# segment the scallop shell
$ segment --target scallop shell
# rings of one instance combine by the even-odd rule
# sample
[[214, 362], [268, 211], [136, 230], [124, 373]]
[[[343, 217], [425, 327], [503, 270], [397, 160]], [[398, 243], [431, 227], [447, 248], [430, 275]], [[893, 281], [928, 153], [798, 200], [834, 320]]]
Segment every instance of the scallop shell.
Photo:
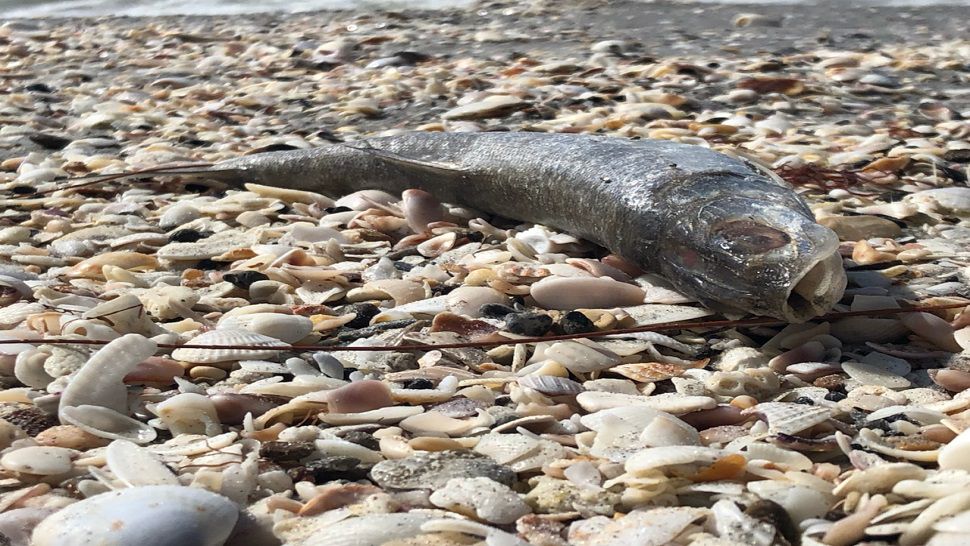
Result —
[[518, 379], [518, 385], [533, 389], [543, 394], [553, 396], [577, 394], [585, 391], [582, 384], [567, 378], [549, 375], [526, 375]]
[[741, 412], [745, 415], [757, 414], [767, 422], [769, 432], [773, 434], [781, 433], [793, 435], [813, 426], [827, 421], [832, 415], [832, 410], [819, 406], [780, 402], [763, 402]]
[[224, 349], [183, 348], [175, 349], [172, 353], [172, 358], [182, 361], [199, 364], [244, 360], [259, 360], [270, 359], [280, 352], [270, 348], [275, 347], [286, 347], [287, 344], [275, 338], [247, 331], [227, 328], [214, 330], [204, 333], [190, 340], [189, 344], [206, 346], [237, 345], [267, 347], [267, 349]]
[[218, 324], [219, 329], [238, 330], [243, 330], [280, 340], [286, 343], [294, 343], [308, 336], [313, 328], [313, 323], [308, 317], [278, 313], [251, 313], [236, 316], [224, 317]]

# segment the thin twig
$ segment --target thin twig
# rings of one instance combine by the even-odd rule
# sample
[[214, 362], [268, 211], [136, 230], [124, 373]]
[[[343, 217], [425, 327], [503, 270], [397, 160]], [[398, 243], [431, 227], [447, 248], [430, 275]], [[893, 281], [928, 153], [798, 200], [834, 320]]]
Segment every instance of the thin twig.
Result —
[[[315, 351], [335, 352], [340, 351], [352, 352], [379, 351], [397, 352], [490, 347], [504, 345], [532, 344], [544, 342], [603, 337], [644, 332], [705, 328], [717, 328], [779, 324], [786, 324], [784, 320], [768, 317], [754, 317], [749, 319], [684, 322], [670, 322], [636, 327], [595, 332], [538, 337], [510, 338], [502, 340], [477, 341], [443, 344], [426, 344], [379, 346], [289, 345], [274, 346], [250, 345], [157, 344], [160, 349], [200, 349], [221, 350], [226, 349], [292, 352]], [[926, 306], [918, 306], [902, 309], [897, 308], [855, 311], [834, 312], [816, 318], [816, 320], [829, 320], [857, 316], [881, 316], [952, 309], [970, 306], [970, 302]], [[11, 344], [55, 344], [106, 345], [111, 341], [100, 340], [56, 339], [17, 339], [15, 340], [0, 340], [0, 345]]]

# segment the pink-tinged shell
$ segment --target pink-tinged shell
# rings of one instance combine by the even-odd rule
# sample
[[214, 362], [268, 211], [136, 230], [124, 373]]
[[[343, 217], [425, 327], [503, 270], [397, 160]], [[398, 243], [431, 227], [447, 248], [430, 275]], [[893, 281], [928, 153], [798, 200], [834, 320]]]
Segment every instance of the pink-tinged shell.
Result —
[[570, 310], [580, 308], [588, 309], [633, 306], [643, 303], [645, 294], [641, 288], [631, 284], [619, 282], [607, 277], [600, 278], [588, 277], [549, 277], [539, 281], [531, 286], [530, 294], [539, 306], [548, 309]]
[[402, 208], [409, 227], [416, 233], [422, 233], [426, 231], [429, 224], [440, 221], [445, 218], [445, 211], [443, 206], [431, 193], [418, 189], [407, 189], [402, 194]]
[[357, 413], [386, 407], [394, 404], [390, 389], [383, 382], [374, 380], [363, 380], [354, 382], [328, 392], [326, 398], [328, 405], [328, 411], [332, 413]]
[[907, 313], [900, 316], [901, 322], [914, 333], [925, 339], [941, 349], [952, 352], [961, 352], [962, 348], [954, 338], [954, 334], [953, 329], [950, 323], [941, 318], [929, 313]]

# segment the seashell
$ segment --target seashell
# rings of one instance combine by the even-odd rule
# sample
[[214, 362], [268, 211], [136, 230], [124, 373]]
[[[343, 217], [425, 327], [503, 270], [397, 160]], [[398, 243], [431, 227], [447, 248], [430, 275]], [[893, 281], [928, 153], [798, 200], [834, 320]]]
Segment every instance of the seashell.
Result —
[[84, 319], [95, 320], [105, 323], [117, 332], [122, 334], [133, 333], [149, 336], [157, 335], [165, 331], [152, 322], [150, 318], [146, 315], [144, 307], [138, 297], [130, 294], [126, 294], [114, 299], [100, 304], [81, 314]]
[[303, 339], [313, 330], [313, 321], [309, 318], [303, 316], [278, 313], [252, 313], [243, 315], [227, 317], [220, 320], [218, 324], [218, 329], [242, 330], [277, 339], [286, 343], [294, 343]]
[[445, 216], [444, 206], [431, 194], [419, 189], [407, 189], [402, 194], [402, 210], [410, 228], [416, 233], [425, 233], [428, 229], [428, 225], [443, 220]]
[[368, 298], [354, 297], [355, 290], [369, 290], [386, 296], [394, 301], [395, 306], [402, 305], [417, 301], [425, 298], [427, 294], [424, 285], [418, 282], [399, 279], [383, 279], [367, 283], [362, 289], [351, 290], [348, 294], [348, 301], [363, 301]]
[[845, 344], [859, 344], [867, 342], [880, 343], [892, 342], [905, 336], [908, 330], [899, 320], [893, 319], [862, 317], [846, 317], [831, 323], [831, 334]]
[[115, 440], [107, 446], [105, 453], [107, 467], [114, 476], [126, 485], [132, 487], [155, 485], [180, 485], [177, 477], [150, 452], [126, 440]]
[[524, 387], [530, 388], [546, 395], [552, 396], [556, 396], [577, 394], [584, 391], [583, 385], [567, 378], [549, 375], [537, 375], [532, 374], [523, 376], [518, 379], [518, 384]]
[[360, 190], [337, 199], [334, 204], [335, 207], [347, 207], [357, 211], [363, 211], [372, 208], [379, 208], [394, 204], [400, 200], [395, 196], [380, 190]]
[[849, 361], [842, 363], [842, 369], [852, 378], [865, 385], [877, 385], [896, 389], [909, 387], [911, 382], [904, 377], [911, 371], [910, 365], [904, 360], [878, 353], [871, 353], [860, 362]]
[[429, 239], [417, 245], [416, 249], [420, 255], [430, 258], [435, 258], [442, 255], [454, 247], [458, 239], [457, 233], [453, 232], [447, 232]]
[[490, 523], [501, 524], [511, 524], [520, 517], [530, 513], [531, 509], [516, 493], [506, 486], [484, 477], [476, 478], [456, 478], [448, 481], [444, 488], [434, 491], [428, 499], [434, 505], [455, 512], [469, 515]]
[[595, 412], [603, 410], [628, 406], [644, 406], [659, 410], [676, 415], [680, 415], [692, 412], [716, 407], [717, 403], [714, 399], [706, 396], [691, 396], [674, 393], [667, 393], [650, 396], [641, 396], [619, 393], [594, 391], [589, 390], [576, 396], [577, 403], [588, 412]]
[[71, 471], [74, 465], [73, 461], [78, 453], [73, 450], [59, 447], [39, 446], [31, 446], [27, 447], [15, 448], [6, 452], [0, 460], [0, 466], [9, 471], [40, 476], [52, 476], [64, 474]]
[[112, 341], [96, 352], [76, 374], [61, 394], [58, 415], [65, 422], [64, 408], [85, 405], [94, 405], [103, 407], [123, 415], [127, 415], [127, 390], [122, 380], [142, 361], [152, 356], [157, 348], [157, 343], [138, 334], [128, 334]]
[[833, 494], [842, 498], [851, 492], [870, 493], [868, 494], [885, 493], [891, 491], [896, 483], [905, 480], [923, 480], [926, 476], [926, 471], [920, 467], [910, 463], [882, 463], [863, 470], [855, 470], [832, 490]]
[[380, 461], [371, 469], [371, 479], [381, 487], [395, 489], [441, 489], [450, 479], [461, 478], [486, 477], [502, 484], [512, 485], [516, 474], [507, 467], [496, 464], [488, 457], [472, 451], [441, 451], [439, 452], [417, 452], [404, 459]]
[[404, 419], [423, 412], [424, 408], [420, 406], [390, 406], [373, 410], [354, 413], [321, 413], [317, 415], [317, 419], [324, 423], [335, 426], [344, 426], [376, 423], [389, 425], [397, 423]]
[[537, 451], [539, 447], [539, 441], [533, 438], [516, 434], [504, 434], [490, 433], [481, 437], [473, 450], [489, 457], [499, 464], [508, 464], [514, 461], [525, 457]]
[[494, 419], [488, 414], [482, 411], [476, 419], [457, 419], [449, 417], [437, 411], [432, 410], [409, 417], [400, 422], [398, 426], [407, 431], [419, 435], [429, 434], [434, 435], [461, 436], [478, 427], [487, 427], [494, 424]]
[[815, 488], [797, 484], [786, 481], [765, 480], [763, 481], [752, 481], [747, 484], [747, 488], [753, 493], [764, 499], [772, 501], [782, 506], [796, 525], [808, 519], [823, 517], [829, 510], [833, 503], [832, 496]]
[[190, 434], [203, 434], [209, 436], [213, 436], [222, 432], [221, 427], [215, 407], [210, 399], [200, 394], [190, 393], [181, 393], [149, 408], [171, 432], [173, 435]]
[[[334, 206], [333, 200], [321, 194], [309, 191], [291, 189], [247, 183], [244, 186], [246, 190], [254, 193], [262, 197], [277, 199], [287, 203], [298, 203], [317, 204], [322, 208], [326, 208]], [[179, 224], [186, 223], [181, 221]]]
[[579, 546], [617, 546], [627, 544], [660, 545], [673, 544], [676, 537], [689, 528], [692, 523], [710, 514], [709, 509], [684, 507], [671, 507], [632, 511], [624, 516], [613, 520], [600, 516], [582, 521], [580, 525], [571, 525], [568, 539], [569, 543]]
[[724, 450], [701, 446], [662, 446], [644, 449], [632, 455], [624, 464], [624, 469], [629, 473], [635, 475], [644, 475], [649, 472], [676, 465], [695, 464], [704, 466], [712, 464], [731, 453]]
[[117, 411], [100, 406], [82, 404], [82, 405], [63, 407], [59, 409], [59, 417], [63, 423], [74, 425], [88, 433], [101, 438], [127, 440], [140, 444], [145, 444], [155, 440], [157, 433], [154, 428]]
[[6, 306], [14, 303], [21, 299], [31, 298], [34, 292], [28, 285], [21, 280], [10, 276], [0, 274], [0, 306]]
[[713, 363], [713, 367], [718, 370], [725, 371], [732, 371], [751, 368], [760, 368], [768, 366], [769, 359], [763, 352], [751, 347], [735, 347], [721, 353]]
[[89, 546], [93, 544], [108, 546], [119, 546], [137, 544], [150, 544], [161, 546], [192, 544], [203, 546], [218, 546], [224, 543], [232, 531], [238, 517], [238, 507], [224, 497], [199, 488], [175, 486], [145, 486], [103, 493], [75, 503], [47, 518], [36, 527], [32, 536], [32, 544], [39, 546]]
[[445, 304], [448, 310], [456, 314], [467, 316], [471, 318], [481, 318], [480, 308], [484, 305], [491, 304], [507, 305], [512, 301], [508, 296], [492, 288], [485, 287], [461, 286], [448, 294], [445, 298]]
[[306, 536], [286, 533], [286, 525], [292, 521], [307, 519], [305, 518], [296, 518], [282, 521], [274, 527], [274, 534], [285, 536], [287, 543], [309, 546], [381, 546], [385, 544], [414, 537], [420, 534], [422, 525], [438, 518], [439, 514], [414, 511], [405, 513], [388, 513], [368, 514], [344, 519], [334, 522], [319, 523], [302, 531]]
[[619, 363], [620, 359], [618, 355], [600, 347], [596, 343], [585, 340], [579, 341], [567, 341], [554, 343], [545, 350], [545, 357], [557, 362], [574, 373], [585, 373], [608, 369]]
[[898, 540], [901, 546], [916, 546], [924, 543], [933, 535], [935, 523], [946, 517], [951, 516], [970, 509], [970, 492], [960, 492], [937, 500], [915, 516], [917, 516], [903, 531]]
[[645, 294], [643, 290], [635, 285], [619, 282], [608, 277], [574, 277], [566, 278], [553, 276], [545, 278], [531, 285], [530, 294], [539, 306], [548, 309], [557, 309], [568, 310], [580, 308], [597, 309], [638, 305], [644, 301]]
[[69, 268], [65, 274], [70, 278], [88, 278], [104, 280], [102, 266], [109, 265], [127, 270], [151, 270], [158, 269], [159, 265], [158, 261], [154, 256], [128, 251], [117, 251], [104, 253], [86, 259]]
[[757, 460], [764, 460], [791, 470], [802, 471], [807, 471], [812, 468], [813, 462], [807, 457], [798, 452], [779, 448], [769, 444], [758, 442], [747, 444], [746, 450], [747, 456], [750, 462]]
[[16, 355], [13, 375], [22, 383], [27, 386], [37, 389], [45, 389], [55, 378], [49, 375], [44, 368], [44, 363], [52, 355], [33, 348], [29, 348]]
[[970, 429], [963, 431], [939, 450], [938, 461], [940, 470], [945, 470], [958, 469], [970, 471], [970, 457], [967, 456], [970, 451]]
[[754, 414], [758, 415], [768, 423], [768, 431], [773, 434], [786, 434], [793, 435], [818, 424], [825, 422], [831, 418], [832, 410], [819, 406], [808, 406], [801, 404], [778, 402], [763, 402], [743, 411], [742, 415], [749, 415]]
[[279, 353], [272, 347], [287, 347], [286, 343], [271, 337], [251, 332], [226, 328], [218, 329], [203, 333], [191, 339], [189, 343], [193, 345], [212, 346], [220, 346], [237, 345], [261, 347], [267, 347], [267, 349], [251, 348], [247, 349], [207, 348], [177, 348], [172, 353], [172, 359], [198, 364], [204, 364], [243, 360], [263, 360], [271, 358]]
[[394, 405], [390, 390], [383, 382], [374, 380], [365, 380], [363, 381], [356, 381], [328, 392], [325, 399], [328, 405], [328, 411], [335, 413], [357, 413], [370, 411]]
[[21, 302], [0, 306], [0, 329], [8, 329], [19, 324], [33, 314], [45, 312], [47, 310], [43, 304], [34, 302]]
[[675, 377], [679, 377], [683, 375], [684, 371], [682, 367], [676, 365], [654, 362], [647, 362], [643, 363], [638, 363], [624, 364], [612, 367], [609, 371], [623, 376], [638, 382], [645, 383], [651, 383], [659, 381], [663, 381]]
[[962, 351], [962, 347], [955, 341], [952, 326], [946, 321], [930, 313], [906, 313], [900, 316], [900, 321], [914, 333], [934, 344], [936, 346], [946, 351], [958, 353]]

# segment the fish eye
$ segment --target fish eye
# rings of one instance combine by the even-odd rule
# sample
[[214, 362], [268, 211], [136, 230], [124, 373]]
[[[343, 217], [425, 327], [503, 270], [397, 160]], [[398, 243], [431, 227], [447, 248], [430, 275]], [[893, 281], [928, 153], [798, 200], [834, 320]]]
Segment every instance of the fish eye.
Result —
[[719, 225], [714, 231], [721, 241], [722, 246], [729, 250], [752, 254], [760, 254], [783, 246], [791, 241], [790, 236], [781, 230], [750, 220], [733, 220]]

